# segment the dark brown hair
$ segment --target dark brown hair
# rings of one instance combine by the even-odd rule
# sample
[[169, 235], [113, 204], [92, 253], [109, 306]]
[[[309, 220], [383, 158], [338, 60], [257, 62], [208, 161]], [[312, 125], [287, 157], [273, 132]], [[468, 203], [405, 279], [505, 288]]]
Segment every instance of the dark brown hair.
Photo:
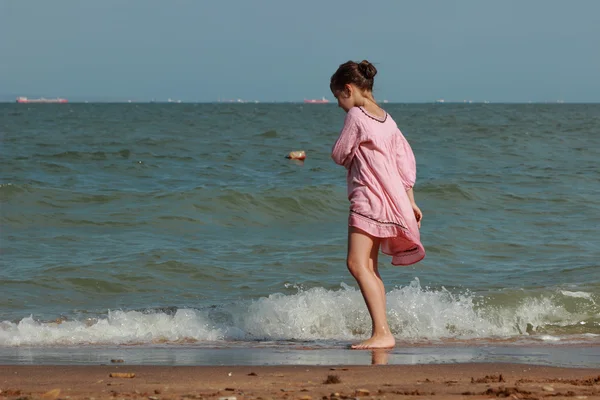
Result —
[[348, 61], [340, 65], [336, 72], [332, 76], [330, 82], [330, 88], [333, 93], [344, 91], [346, 84], [353, 84], [364, 91], [373, 91], [374, 78], [377, 73], [377, 69], [368, 60], [364, 60], [359, 63], [352, 61]]

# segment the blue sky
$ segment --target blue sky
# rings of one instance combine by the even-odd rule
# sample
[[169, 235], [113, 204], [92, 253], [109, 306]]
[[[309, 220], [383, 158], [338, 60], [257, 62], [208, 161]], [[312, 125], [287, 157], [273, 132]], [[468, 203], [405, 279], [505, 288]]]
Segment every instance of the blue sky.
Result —
[[210, 101], [233, 98], [264, 101], [300, 101], [305, 98], [332, 98], [328, 88], [329, 78], [340, 63], [350, 59], [372, 61], [379, 70], [375, 83], [376, 99], [405, 102], [429, 102], [437, 99], [506, 102], [546, 101], [600, 102], [600, 0], [505, 0], [501, 1], [459, 0], [378, 1], [338, 0], [269, 1], [265, 0], [101, 0], [0, 0], [0, 96], [63, 96], [72, 99], [113, 99]]

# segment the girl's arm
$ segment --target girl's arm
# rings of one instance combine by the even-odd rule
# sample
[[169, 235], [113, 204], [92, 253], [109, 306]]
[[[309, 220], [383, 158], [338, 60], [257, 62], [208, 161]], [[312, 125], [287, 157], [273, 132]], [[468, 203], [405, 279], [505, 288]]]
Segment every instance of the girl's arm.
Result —
[[344, 126], [338, 138], [333, 146], [331, 156], [335, 163], [343, 166], [349, 168], [359, 143], [359, 136], [360, 132], [359, 125], [353, 110], [350, 110], [345, 117]]
[[397, 159], [397, 163], [403, 185], [406, 191], [411, 191], [410, 198], [414, 198], [411, 188], [415, 185], [416, 179], [416, 162], [414, 154], [410, 145], [400, 131], [398, 130], [396, 147], [397, 151], [396, 155]]
[[414, 192], [412, 187], [406, 191], [406, 192], [410, 200], [411, 204], [416, 204], [414, 197]]
[[414, 192], [412, 187], [406, 191], [407, 195], [410, 200], [417, 223], [419, 228], [421, 227], [421, 223], [423, 216], [423, 215], [419, 207], [418, 207], [414, 198]]

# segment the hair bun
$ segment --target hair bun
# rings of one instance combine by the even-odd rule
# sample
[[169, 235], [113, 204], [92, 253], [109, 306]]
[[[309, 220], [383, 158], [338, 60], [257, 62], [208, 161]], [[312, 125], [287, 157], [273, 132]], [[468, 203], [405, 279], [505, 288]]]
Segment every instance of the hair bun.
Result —
[[377, 70], [373, 64], [366, 60], [364, 60], [358, 64], [358, 68], [362, 75], [367, 79], [373, 79], [377, 73]]

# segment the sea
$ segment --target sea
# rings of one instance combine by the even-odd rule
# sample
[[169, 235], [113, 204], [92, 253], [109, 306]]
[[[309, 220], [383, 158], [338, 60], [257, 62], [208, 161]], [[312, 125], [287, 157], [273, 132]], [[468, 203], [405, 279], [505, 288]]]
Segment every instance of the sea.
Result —
[[[345, 113], [334, 104], [207, 104], [107, 104], [4, 104], [0, 104], [0, 361], [36, 362], [32, 354], [65, 354], [75, 349], [94, 363], [98, 354], [124, 349], [141, 361], [153, 348], [173, 364], [199, 361], [189, 356], [194, 350], [227, 351], [270, 349], [272, 362], [280, 352], [323, 354], [345, 350], [349, 344], [370, 337], [371, 321], [357, 284], [346, 269], [348, 203], [344, 168], [333, 163], [329, 152], [342, 127]], [[424, 260], [411, 266], [395, 267], [383, 253], [378, 262], [386, 290], [389, 322], [398, 347], [417, 357], [439, 348], [450, 349], [502, 349], [505, 355], [521, 347], [546, 349], [591, 348], [595, 356], [577, 365], [600, 365], [600, 104], [474, 104], [452, 103], [390, 104], [383, 104], [413, 148], [417, 162], [416, 200], [424, 215], [420, 233], [427, 254]], [[303, 161], [286, 159], [287, 153], [303, 149], [308, 157]]]

